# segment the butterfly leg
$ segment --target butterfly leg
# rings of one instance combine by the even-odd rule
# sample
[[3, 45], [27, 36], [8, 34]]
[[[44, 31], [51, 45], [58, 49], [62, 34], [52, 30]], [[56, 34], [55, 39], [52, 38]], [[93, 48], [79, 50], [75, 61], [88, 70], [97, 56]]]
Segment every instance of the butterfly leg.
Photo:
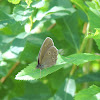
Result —
[[40, 70], [40, 80], [41, 78], [41, 68]]

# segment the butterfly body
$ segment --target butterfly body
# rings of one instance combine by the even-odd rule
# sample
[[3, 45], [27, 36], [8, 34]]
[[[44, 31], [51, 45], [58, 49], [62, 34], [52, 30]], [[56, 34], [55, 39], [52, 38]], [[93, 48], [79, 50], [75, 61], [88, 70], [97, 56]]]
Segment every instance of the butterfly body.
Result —
[[45, 68], [49, 67], [55, 64], [56, 64], [56, 63], [58, 52], [57, 48], [55, 47], [52, 39], [48, 37], [44, 40], [44, 41], [41, 47], [38, 58], [38, 65], [35, 67], [41, 69], [41, 70]]
[[44, 66], [39, 64], [35, 67], [42, 70], [43, 68], [44, 70]]

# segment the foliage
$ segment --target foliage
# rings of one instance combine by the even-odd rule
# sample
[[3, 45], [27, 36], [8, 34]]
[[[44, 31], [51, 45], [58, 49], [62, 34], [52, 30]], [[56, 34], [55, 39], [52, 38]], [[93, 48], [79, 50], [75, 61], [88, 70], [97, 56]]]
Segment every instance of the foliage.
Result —
[[[0, 100], [99, 100], [100, 98], [100, 57], [100, 1], [98, 0], [70, 0], [72, 1], [66, 0], [7, 0], [1, 0], [0, 3]], [[41, 70], [41, 74], [39, 69], [36, 69], [38, 54], [41, 46], [43, 42], [46, 37], [52, 37], [54, 44], [58, 50], [58, 57], [57, 61], [55, 65], [46, 69]]]
[[[100, 88], [94, 85], [92, 86], [87, 89], [85, 89], [81, 91], [75, 96], [75, 100], [84, 100], [85, 99], [86, 100], [90, 99], [88, 100], [99, 100], [100, 94]], [[89, 93], [89, 94], [88, 95], [88, 93]], [[83, 98], [83, 97], [84, 97], [85, 98]]]

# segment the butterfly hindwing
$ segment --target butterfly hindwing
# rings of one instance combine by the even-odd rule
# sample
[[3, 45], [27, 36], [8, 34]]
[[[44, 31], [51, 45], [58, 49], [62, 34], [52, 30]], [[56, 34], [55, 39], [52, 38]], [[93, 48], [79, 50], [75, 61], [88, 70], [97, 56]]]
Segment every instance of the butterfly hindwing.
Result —
[[44, 68], [49, 67], [55, 64], [56, 64], [56, 63], [58, 52], [57, 48], [55, 46], [51, 46], [47, 51], [44, 56], [42, 60], [41, 65], [43, 65]]
[[51, 38], [47, 37], [44, 41], [42, 45], [40, 50], [38, 60], [38, 62], [40, 65], [45, 54], [50, 47], [54, 45], [53, 40]]

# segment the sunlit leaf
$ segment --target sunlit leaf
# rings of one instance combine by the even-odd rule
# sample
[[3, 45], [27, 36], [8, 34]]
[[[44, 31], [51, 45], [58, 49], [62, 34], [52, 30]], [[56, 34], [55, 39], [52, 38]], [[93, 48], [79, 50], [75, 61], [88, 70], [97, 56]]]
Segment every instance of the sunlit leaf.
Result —
[[100, 87], [98, 87], [94, 85], [91, 86], [87, 89], [82, 90], [78, 93], [76, 94], [75, 99], [76, 100], [99, 100], [100, 94], [97, 93], [100, 93]]
[[32, 63], [16, 75], [15, 79], [22, 80], [32, 80], [41, 78], [47, 76], [47, 75], [52, 73], [64, 67], [65, 64], [70, 63], [77, 64], [77, 65], [90, 61], [98, 59], [100, 59], [100, 56], [91, 54], [86, 53], [88, 54], [84, 53], [86, 54], [76, 54], [66, 57], [65, 57], [58, 55], [58, 57], [56, 65], [55, 65], [51, 67], [47, 68], [47, 70], [45, 69], [42, 70], [40, 75], [40, 70], [38, 69], [36, 69], [37, 62]]
[[17, 4], [21, 1], [19, 0], [8, 0], [10, 3]]
[[95, 41], [97, 45], [99, 50], [100, 50], [100, 28], [96, 28], [96, 30], [95, 34], [91, 34], [86, 37], [91, 38], [93, 38]]

